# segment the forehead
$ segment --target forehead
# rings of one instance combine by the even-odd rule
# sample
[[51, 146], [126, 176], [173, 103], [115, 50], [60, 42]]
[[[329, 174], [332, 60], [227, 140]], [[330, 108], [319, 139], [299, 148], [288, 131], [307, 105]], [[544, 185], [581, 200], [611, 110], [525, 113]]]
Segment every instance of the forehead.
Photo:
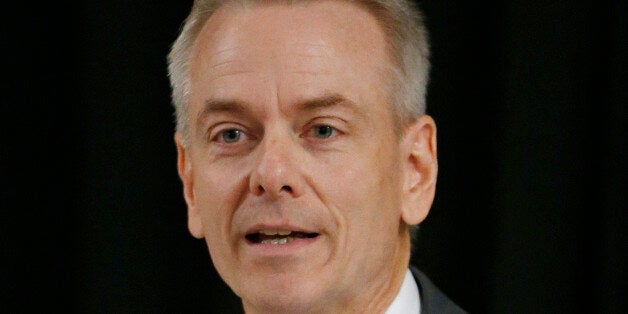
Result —
[[335, 44], [352, 42], [344, 48], [371, 49], [381, 49], [380, 45], [384, 39], [384, 34], [376, 19], [365, 9], [357, 4], [347, 1], [335, 0], [321, 0], [317, 1], [296, 1], [288, 3], [280, 1], [273, 3], [252, 1], [246, 4], [234, 2], [228, 2], [216, 10], [205, 24], [198, 38], [201, 42], [198, 47], [219, 46], [232, 46], [237, 43], [237, 39], [253, 39], [257, 42], [268, 41], [281, 41], [303, 39], [317, 41], [321, 44]]
[[358, 59], [366, 56], [386, 58], [386, 43], [385, 36], [376, 19], [362, 7], [347, 1], [328, 1], [324, 0], [291, 4], [280, 2], [272, 4], [252, 3], [245, 5], [231, 2], [223, 5], [208, 19], [197, 38], [193, 53], [193, 59], [200, 54], [205, 54], [201, 60], [218, 62], [237, 53], [250, 57], [276, 55], [295, 47], [300, 48], [303, 53], [325, 50], [329, 53], [347, 53]]
[[[259, 88], [259, 92], [282, 88], [287, 93], [301, 93], [301, 95], [286, 95], [300, 98], [315, 97], [322, 93], [338, 93], [356, 102], [361, 100], [344, 93], [353, 93], [355, 97], [372, 93], [374, 88], [382, 89], [382, 75], [389, 63], [385, 35], [376, 19], [365, 9], [348, 1], [310, 1], [293, 4], [276, 3], [246, 4], [226, 3], [214, 13], [206, 23], [197, 38], [192, 55], [191, 65], [192, 97], [195, 91], [202, 90], [203, 97], [231, 97], [235, 94], [242, 94], [244, 85], [247, 94], [251, 95], [256, 93], [255, 87]], [[267, 99], [258, 93], [257, 98]], [[259, 82], [272, 82], [265, 85]]]

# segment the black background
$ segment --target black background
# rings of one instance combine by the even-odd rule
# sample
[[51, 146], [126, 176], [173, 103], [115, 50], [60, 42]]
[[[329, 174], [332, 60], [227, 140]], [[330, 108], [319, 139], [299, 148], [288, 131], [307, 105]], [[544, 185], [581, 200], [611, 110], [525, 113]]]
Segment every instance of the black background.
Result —
[[[626, 106], [627, 6], [625, 1], [538, 1], [489, 2], [420, 1], [431, 35], [433, 65], [428, 93], [428, 111], [437, 121], [440, 169], [435, 203], [420, 232], [412, 260], [451, 298], [472, 313], [584, 312], [589, 313], [626, 313], [627, 280], [626, 271]], [[187, 233], [185, 207], [175, 166], [174, 127], [165, 58], [192, 1], [78, 1], [61, 7], [59, 2], [17, 3], [2, 10], [2, 148], [1, 152], [2, 194], [2, 311], [23, 312], [38, 308], [85, 313], [141, 312], [149, 313], [238, 311], [239, 302], [216, 274], [204, 244]]]

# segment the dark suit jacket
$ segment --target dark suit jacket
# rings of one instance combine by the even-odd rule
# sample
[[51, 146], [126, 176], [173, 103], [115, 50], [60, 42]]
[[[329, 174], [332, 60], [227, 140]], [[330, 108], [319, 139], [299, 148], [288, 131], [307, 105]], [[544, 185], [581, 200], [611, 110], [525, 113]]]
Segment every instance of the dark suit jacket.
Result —
[[431, 282], [431, 280], [414, 266], [410, 266], [410, 269], [419, 288], [421, 309], [421, 314], [435, 314], [448, 313], [454, 314], [461, 313], [467, 313], [452, 301]]

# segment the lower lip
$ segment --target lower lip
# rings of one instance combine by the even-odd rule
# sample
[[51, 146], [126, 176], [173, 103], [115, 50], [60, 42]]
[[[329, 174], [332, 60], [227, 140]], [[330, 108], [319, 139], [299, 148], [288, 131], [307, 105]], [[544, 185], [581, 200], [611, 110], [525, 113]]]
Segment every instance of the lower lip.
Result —
[[293, 241], [283, 244], [255, 243], [248, 240], [245, 240], [248, 248], [251, 249], [254, 254], [258, 254], [264, 256], [286, 255], [293, 254], [310, 246], [316, 243], [319, 239], [320, 235], [312, 238], [295, 238]]

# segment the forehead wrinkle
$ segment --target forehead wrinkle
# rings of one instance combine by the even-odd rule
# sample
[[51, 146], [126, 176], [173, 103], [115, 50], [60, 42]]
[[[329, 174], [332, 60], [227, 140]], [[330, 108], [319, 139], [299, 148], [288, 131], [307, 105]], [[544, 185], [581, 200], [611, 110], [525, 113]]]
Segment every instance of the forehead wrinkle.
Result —
[[221, 67], [225, 67], [232, 63], [238, 62], [240, 60], [231, 60], [227, 59], [229, 60], [223, 60], [213, 64], [210, 64], [209, 69], [213, 69], [223, 66]]
[[243, 47], [237, 46], [226, 48], [214, 51], [210, 48], [208, 48], [208, 61], [209, 69], [213, 69], [221, 66], [225, 66], [232, 63], [245, 62], [248, 58], [245, 56], [241, 55]]
[[[223, 77], [234, 75], [254, 72], [250, 65], [247, 65], [248, 60], [238, 58], [235, 54], [231, 54], [223, 58], [217, 57], [220, 53], [211, 55], [207, 67], [207, 71], [211, 74], [213, 74], [210, 81]], [[234, 49], [227, 49], [222, 51], [223, 53], [227, 51], [238, 51]]]
[[[236, 51], [237, 52], [239, 47], [235, 46], [233, 47], [231, 47], [223, 48], [219, 50], [213, 52], [212, 55], [215, 57], [232, 51]], [[210, 43], [216, 45], [217, 43], [213, 41], [210, 41]]]
[[236, 75], [249, 73], [253, 73], [255, 71], [249, 70], [239, 70], [241, 71], [237, 71], [229, 72], [213, 76], [209, 81], [211, 82], [217, 79], [227, 77]]

